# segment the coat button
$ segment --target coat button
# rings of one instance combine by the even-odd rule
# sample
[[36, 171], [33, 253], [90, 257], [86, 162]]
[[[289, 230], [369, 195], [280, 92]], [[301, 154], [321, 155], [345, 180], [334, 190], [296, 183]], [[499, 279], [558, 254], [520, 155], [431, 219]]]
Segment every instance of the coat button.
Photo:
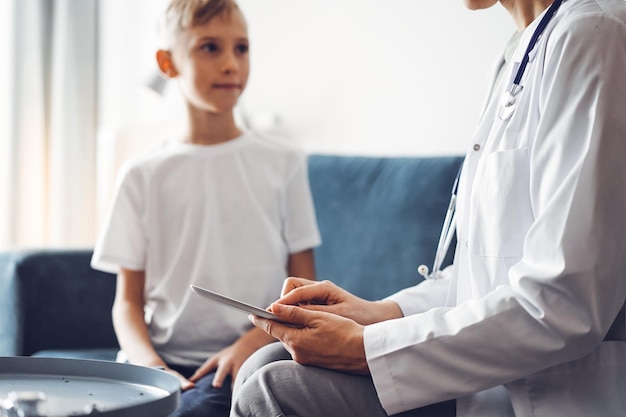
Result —
[[480, 149], [480, 145], [478, 144], [474, 144], [473, 148], [475, 152], [476, 151], [479, 151]]

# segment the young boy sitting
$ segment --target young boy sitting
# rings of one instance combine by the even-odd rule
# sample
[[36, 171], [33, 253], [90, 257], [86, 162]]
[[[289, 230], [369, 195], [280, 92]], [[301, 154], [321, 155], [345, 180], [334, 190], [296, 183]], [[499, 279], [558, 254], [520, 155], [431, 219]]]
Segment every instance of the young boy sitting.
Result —
[[113, 310], [114, 327], [125, 359], [134, 364], [163, 367], [181, 380], [182, 405], [175, 416], [227, 416], [230, 408], [231, 384], [244, 360], [258, 348], [275, 340], [264, 332], [251, 326], [246, 315], [195, 295], [188, 289], [191, 283], [261, 306], [269, 305], [280, 293], [282, 282], [287, 275], [315, 278], [312, 248], [321, 243], [307, 177], [306, 155], [282, 142], [261, 138], [251, 131], [242, 131], [235, 123], [234, 108], [246, 85], [249, 72], [249, 43], [246, 23], [238, 6], [232, 0], [172, 0], [168, 7], [164, 19], [168, 45], [156, 53], [158, 65], [164, 75], [177, 81], [186, 103], [189, 123], [185, 134], [148, 154], [128, 161], [122, 170], [112, 210], [94, 251], [92, 267], [117, 274], [117, 289]]

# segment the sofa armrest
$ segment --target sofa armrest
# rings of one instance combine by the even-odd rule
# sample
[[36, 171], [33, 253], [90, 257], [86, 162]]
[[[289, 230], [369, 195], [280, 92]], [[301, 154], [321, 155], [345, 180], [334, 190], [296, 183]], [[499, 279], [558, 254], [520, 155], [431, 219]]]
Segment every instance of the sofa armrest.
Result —
[[115, 292], [115, 275], [94, 270], [90, 267], [91, 249], [43, 249], [8, 251], [0, 253], [0, 356], [30, 355], [43, 350], [110, 349], [118, 348], [111, 318], [111, 310]]

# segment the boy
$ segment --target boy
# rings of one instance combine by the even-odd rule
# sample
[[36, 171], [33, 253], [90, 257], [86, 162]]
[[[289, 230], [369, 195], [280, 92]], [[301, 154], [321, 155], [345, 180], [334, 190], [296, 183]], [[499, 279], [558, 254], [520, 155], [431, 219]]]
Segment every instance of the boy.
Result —
[[172, 0], [165, 14], [165, 34], [170, 44], [156, 53], [157, 64], [165, 76], [177, 80], [186, 104], [189, 122], [184, 136], [147, 155], [129, 161], [124, 167], [111, 214], [93, 255], [92, 267], [118, 273], [117, 291], [113, 308], [114, 327], [123, 353], [131, 363], [148, 366], [162, 366], [180, 379], [183, 392], [181, 406], [176, 416], [229, 415], [231, 383], [244, 360], [258, 348], [274, 340], [262, 331], [251, 326], [246, 316], [192, 294], [189, 290], [190, 284], [206, 287], [257, 305], [268, 305], [275, 297], [286, 274], [314, 278], [313, 248], [320, 243], [307, 177], [306, 159], [303, 154], [281, 143], [259, 138], [251, 132], [242, 132], [235, 124], [233, 110], [246, 85], [249, 71], [248, 40], [246, 23], [237, 5], [232, 0]]

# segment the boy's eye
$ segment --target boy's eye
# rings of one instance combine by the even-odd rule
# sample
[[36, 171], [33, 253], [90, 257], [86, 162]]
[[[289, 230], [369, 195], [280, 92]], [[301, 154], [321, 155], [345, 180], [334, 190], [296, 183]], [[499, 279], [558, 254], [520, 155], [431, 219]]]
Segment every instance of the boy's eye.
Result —
[[209, 52], [216, 52], [218, 49], [218, 45], [215, 43], [211, 42], [209, 43], [203, 44], [201, 47], [202, 50]]
[[236, 46], [235, 49], [237, 53], [244, 54], [248, 52], [249, 48], [250, 47], [246, 44], [240, 44]]

